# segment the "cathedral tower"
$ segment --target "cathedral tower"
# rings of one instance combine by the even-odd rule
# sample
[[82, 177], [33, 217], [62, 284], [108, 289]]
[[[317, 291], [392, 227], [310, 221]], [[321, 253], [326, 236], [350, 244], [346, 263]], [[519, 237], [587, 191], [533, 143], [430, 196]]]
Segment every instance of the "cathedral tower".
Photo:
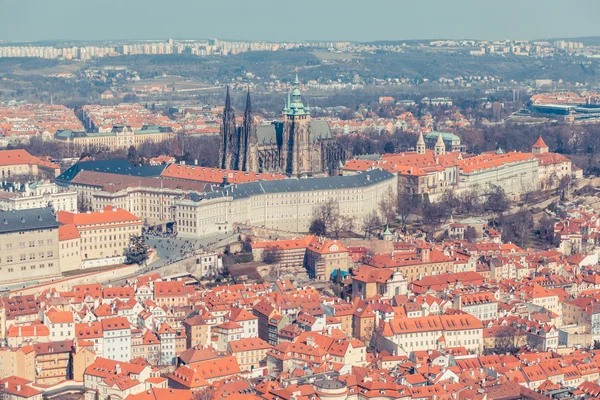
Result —
[[243, 123], [241, 128], [240, 139], [241, 146], [240, 147], [240, 170], [245, 171], [251, 171], [258, 172], [258, 140], [252, 112], [250, 92], [248, 88], [246, 106]]
[[220, 169], [238, 169], [240, 144], [239, 142], [240, 136], [235, 124], [235, 114], [231, 102], [229, 90], [227, 86], [227, 90], [220, 135], [221, 137], [219, 164]]
[[294, 176], [303, 176], [312, 174], [310, 145], [311, 143], [311, 123], [310, 110], [304, 107], [301, 98], [300, 84], [296, 71], [296, 76], [293, 89], [290, 96], [288, 92], [288, 100], [283, 110], [284, 118], [284, 122], [282, 140], [282, 145], [280, 153], [280, 168], [282, 172]]

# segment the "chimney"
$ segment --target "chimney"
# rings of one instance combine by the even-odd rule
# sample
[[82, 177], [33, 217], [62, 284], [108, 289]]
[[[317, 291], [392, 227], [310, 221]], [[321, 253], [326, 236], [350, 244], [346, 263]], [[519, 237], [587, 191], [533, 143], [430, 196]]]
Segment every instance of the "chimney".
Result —
[[16, 391], [19, 392], [21, 391], [21, 386], [19, 383], [16, 387]]
[[121, 369], [120, 364], [116, 364], [115, 367], [116, 373], [119, 374], [121, 373]]

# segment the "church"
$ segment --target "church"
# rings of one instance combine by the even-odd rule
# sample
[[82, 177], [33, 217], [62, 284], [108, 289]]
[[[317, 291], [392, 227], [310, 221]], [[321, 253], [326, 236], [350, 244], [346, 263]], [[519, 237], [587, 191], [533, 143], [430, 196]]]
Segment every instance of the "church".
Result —
[[296, 74], [293, 90], [289, 93], [283, 111], [283, 120], [274, 122], [268, 125], [255, 126], [252, 111], [250, 93], [248, 92], [242, 127], [236, 127], [234, 111], [228, 89], [227, 92], [220, 135], [221, 137], [219, 163], [219, 168], [245, 171], [282, 173], [294, 177], [338, 175], [348, 156], [348, 151], [335, 140], [326, 121], [312, 120], [310, 108], [302, 103], [299, 79]]

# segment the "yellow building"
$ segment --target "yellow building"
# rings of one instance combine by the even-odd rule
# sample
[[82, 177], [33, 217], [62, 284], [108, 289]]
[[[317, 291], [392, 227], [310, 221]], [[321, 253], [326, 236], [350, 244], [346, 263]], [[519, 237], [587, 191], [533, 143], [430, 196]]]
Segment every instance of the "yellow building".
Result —
[[75, 151], [81, 152], [93, 149], [106, 149], [111, 151], [121, 149], [127, 149], [131, 146], [137, 147], [145, 143], [159, 143], [174, 138], [174, 133], [170, 128], [152, 125], [145, 125], [139, 130], [135, 130], [128, 126], [114, 126], [110, 132], [103, 132], [93, 133], [82, 131], [76, 131], [66, 130], [56, 133], [55, 139], [61, 141], [66, 145], [75, 147]]
[[141, 235], [142, 223], [141, 219], [125, 210], [108, 206], [97, 212], [79, 213], [79, 214], [62, 211], [57, 213], [58, 221], [65, 225], [75, 225], [80, 236], [80, 253], [82, 261], [89, 260], [123, 256], [125, 250], [129, 245], [130, 236], [137, 236]]
[[13, 211], [0, 211], [0, 285], [36, 280], [50, 279], [60, 276], [58, 229], [59, 225], [49, 208], [32, 209]]
[[230, 341], [227, 345], [227, 351], [236, 357], [241, 371], [251, 371], [256, 368], [258, 368], [266, 359], [266, 355], [269, 350], [273, 348], [272, 346], [262, 339], [255, 337], [257, 338], [245, 338], [243, 339]]
[[0, 151], [0, 174], [3, 180], [4, 179], [21, 175], [36, 176], [34, 177], [42, 176], [55, 177], [60, 175], [60, 166], [31, 155], [25, 150], [20, 149], [18, 150], [4, 150]]

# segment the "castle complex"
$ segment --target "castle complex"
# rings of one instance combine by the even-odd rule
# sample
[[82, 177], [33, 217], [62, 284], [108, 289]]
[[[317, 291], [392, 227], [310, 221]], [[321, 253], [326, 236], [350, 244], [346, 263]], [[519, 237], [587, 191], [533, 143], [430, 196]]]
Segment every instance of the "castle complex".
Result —
[[296, 75], [293, 90], [289, 93], [283, 112], [283, 121], [276, 121], [269, 125], [255, 126], [252, 113], [250, 93], [248, 93], [242, 126], [236, 128], [234, 112], [228, 90], [227, 93], [221, 131], [221, 139], [219, 167], [224, 169], [259, 172], [274, 172], [283, 173], [294, 177], [332, 175], [337, 173], [347, 158], [347, 152], [333, 137], [326, 121], [312, 120], [309, 106], [304, 106], [301, 99], [300, 83]]

